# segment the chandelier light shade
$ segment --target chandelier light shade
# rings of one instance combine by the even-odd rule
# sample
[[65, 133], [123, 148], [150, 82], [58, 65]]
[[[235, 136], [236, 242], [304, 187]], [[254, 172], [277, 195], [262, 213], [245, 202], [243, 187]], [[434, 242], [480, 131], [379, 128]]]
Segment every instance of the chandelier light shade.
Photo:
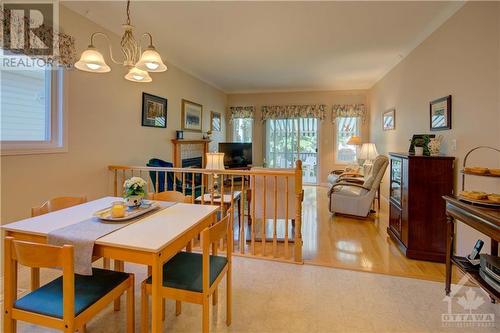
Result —
[[111, 69], [106, 63], [101, 53], [93, 46], [89, 46], [89, 48], [83, 52], [81, 56], [79, 61], [75, 63], [75, 67], [80, 70], [89, 72], [102, 73], [106, 73], [111, 71]]
[[167, 70], [167, 66], [163, 62], [161, 57], [153, 45], [153, 39], [151, 33], [144, 33], [141, 37], [149, 38], [149, 46], [141, 53], [141, 47], [139, 43], [135, 38], [133, 34], [134, 27], [131, 25], [130, 16], [130, 0], [128, 0], [126, 9], [127, 19], [125, 24], [123, 25], [124, 31], [120, 44], [123, 60], [117, 61], [113, 56], [111, 45], [109, 38], [105, 33], [100, 32], [96, 32], [91, 35], [89, 47], [82, 54], [79, 61], [75, 65], [76, 68], [83, 71], [97, 73], [105, 73], [112, 70], [106, 63], [103, 56], [94, 46], [94, 40], [96, 36], [102, 36], [108, 41], [110, 58], [113, 63], [121, 65], [128, 68], [128, 72], [124, 77], [128, 80], [135, 82], [151, 82], [152, 79], [147, 72], [163, 72]]
[[160, 55], [153, 46], [149, 46], [142, 54], [141, 57], [135, 66], [140, 69], [145, 71], [154, 72], [163, 72], [167, 70], [167, 66], [163, 62]]
[[132, 67], [129, 71], [125, 76], [125, 79], [135, 82], [150, 82], [153, 80], [152, 79], [147, 72], [137, 68], [138, 67]]

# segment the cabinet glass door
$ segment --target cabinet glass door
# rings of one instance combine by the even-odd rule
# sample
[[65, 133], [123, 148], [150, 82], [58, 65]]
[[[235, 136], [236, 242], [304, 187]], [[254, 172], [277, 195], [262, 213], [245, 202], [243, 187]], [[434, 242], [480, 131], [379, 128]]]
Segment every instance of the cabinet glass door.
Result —
[[391, 168], [390, 191], [390, 198], [395, 202], [401, 206], [401, 197], [402, 193], [401, 189], [402, 179], [402, 160], [398, 158], [391, 158]]

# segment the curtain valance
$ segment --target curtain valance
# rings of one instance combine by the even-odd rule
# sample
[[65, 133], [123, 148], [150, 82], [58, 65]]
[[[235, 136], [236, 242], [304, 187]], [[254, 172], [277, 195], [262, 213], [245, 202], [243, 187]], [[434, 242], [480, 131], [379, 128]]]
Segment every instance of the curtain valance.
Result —
[[334, 123], [338, 117], [360, 117], [363, 123], [365, 122], [367, 114], [367, 110], [365, 104], [334, 104], [332, 112], [332, 119]]
[[279, 119], [302, 118], [317, 118], [323, 120], [325, 116], [326, 105], [322, 104], [315, 104], [311, 105], [274, 105], [262, 106], [262, 120], [271, 119]]
[[229, 107], [230, 115], [230, 122], [234, 119], [249, 118], [253, 119], [254, 117], [254, 110], [255, 110], [254, 106], [231, 106], [233, 107]]

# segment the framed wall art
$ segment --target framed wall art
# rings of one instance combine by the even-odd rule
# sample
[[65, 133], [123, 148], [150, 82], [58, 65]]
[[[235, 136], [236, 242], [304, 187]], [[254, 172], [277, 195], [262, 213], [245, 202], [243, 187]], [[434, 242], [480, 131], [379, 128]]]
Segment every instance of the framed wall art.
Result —
[[152, 127], [167, 128], [167, 99], [157, 96], [146, 93], [143, 92], [142, 99], [142, 126]]
[[202, 132], [202, 123], [203, 107], [202, 105], [188, 100], [182, 99], [181, 116], [181, 122], [182, 122], [181, 126], [184, 131]]
[[214, 132], [221, 132], [222, 128], [222, 120], [221, 113], [211, 111], [211, 131]]
[[443, 97], [430, 102], [430, 130], [433, 131], [452, 129], [451, 119], [452, 115], [452, 99], [450, 94], [449, 96]]
[[383, 113], [382, 121], [383, 129], [384, 131], [393, 130], [395, 129], [395, 108], [388, 110]]

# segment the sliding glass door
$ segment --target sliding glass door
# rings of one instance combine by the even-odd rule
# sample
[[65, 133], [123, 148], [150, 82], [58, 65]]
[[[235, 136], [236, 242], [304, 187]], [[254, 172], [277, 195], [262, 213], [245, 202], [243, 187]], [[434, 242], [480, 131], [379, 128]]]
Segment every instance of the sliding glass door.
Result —
[[291, 168], [295, 166], [295, 162], [299, 159], [303, 161], [303, 182], [317, 184], [317, 142], [318, 144], [317, 129], [318, 124], [316, 118], [298, 118], [296, 119], [270, 119], [266, 120], [266, 166], [272, 168]]

